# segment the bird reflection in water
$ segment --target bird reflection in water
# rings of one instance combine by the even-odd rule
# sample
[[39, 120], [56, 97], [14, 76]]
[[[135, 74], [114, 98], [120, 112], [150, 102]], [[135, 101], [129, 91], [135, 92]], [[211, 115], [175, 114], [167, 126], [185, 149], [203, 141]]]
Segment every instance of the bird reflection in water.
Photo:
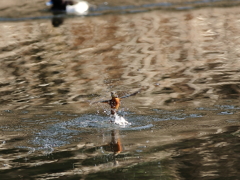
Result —
[[111, 141], [107, 144], [101, 147], [106, 151], [111, 152], [113, 152], [113, 156], [112, 156], [114, 164], [115, 165], [119, 164], [118, 163], [117, 159], [116, 161], [116, 156], [123, 151], [123, 149], [119, 133], [119, 130], [115, 129], [111, 131]]
[[103, 146], [104, 150], [108, 151], [112, 151], [115, 155], [120, 154], [118, 153], [122, 152], [122, 147], [120, 138], [119, 134], [119, 130], [115, 130], [117, 129], [111, 131], [111, 142], [107, 145]]
[[64, 19], [63, 17], [57, 15], [60, 15], [55, 13], [53, 14], [55, 15], [52, 19], [52, 24], [54, 27], [58, 27], [63, 23]]

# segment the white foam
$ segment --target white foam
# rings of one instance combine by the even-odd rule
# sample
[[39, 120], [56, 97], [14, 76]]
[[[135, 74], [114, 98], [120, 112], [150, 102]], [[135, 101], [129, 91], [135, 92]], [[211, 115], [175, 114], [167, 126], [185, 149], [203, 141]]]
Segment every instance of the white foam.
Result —
[[119, 114], [114, 114], [111, 119], [111, 123], [112, 122], [115, 124], [122, 126], [131, 125], [131, 123], [129, 123], [124, 117], [117, 115]]

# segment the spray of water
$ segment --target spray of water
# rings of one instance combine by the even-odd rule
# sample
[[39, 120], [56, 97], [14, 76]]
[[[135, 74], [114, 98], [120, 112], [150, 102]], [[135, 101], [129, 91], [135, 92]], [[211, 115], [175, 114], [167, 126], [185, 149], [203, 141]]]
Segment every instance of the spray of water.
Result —
[[124, 117], [120, 116], [116, 113], [115, 114], [111, 116], [111, 122], [118, 125], [122, 126], [131, 125], [131, 123], [127, 121]]

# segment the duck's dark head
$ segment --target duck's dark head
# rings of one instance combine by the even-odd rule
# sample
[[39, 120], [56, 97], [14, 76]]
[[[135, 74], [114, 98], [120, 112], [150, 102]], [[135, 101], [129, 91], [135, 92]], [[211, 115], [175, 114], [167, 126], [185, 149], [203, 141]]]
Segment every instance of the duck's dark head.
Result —
[[61, 10], [59, 11], [63, 10], [66, 10], [66, 6], [68, 5], [72, 5], [74, 4], [73, 1], [69, 0], [50, 0], [50, 1], [46, 3], [46, 5], [51, 6], [51, 10]]

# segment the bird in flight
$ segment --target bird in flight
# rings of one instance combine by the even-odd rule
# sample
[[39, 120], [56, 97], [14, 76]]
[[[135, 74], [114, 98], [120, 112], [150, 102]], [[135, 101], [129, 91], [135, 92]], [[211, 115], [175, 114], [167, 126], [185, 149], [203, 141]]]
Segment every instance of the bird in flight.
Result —
[[111, 109], [111, 113], [112, 115], [116, 114], [117, 111], [120, 106], [120, 101], [121, 99], [136, 95], [137, 94], [141, 91], [139, 90], [135, 92], [134, 93], [125, 95], [126, 96], [118, 97], [118, 96], [116, 92], [111, 92], [111, 97], [113, 97], [109, 100], [99, 101], [94, 103], [106, 103], [110, 105]]

